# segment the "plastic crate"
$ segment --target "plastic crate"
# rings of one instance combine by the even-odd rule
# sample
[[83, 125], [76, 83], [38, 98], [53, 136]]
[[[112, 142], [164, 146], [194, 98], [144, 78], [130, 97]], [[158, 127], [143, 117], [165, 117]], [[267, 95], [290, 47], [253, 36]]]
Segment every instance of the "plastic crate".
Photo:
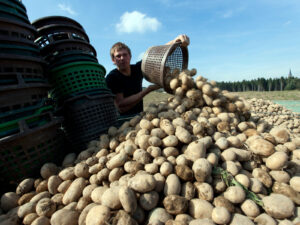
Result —
[[94, 91], [98, 89], [103, 89], [107, 88], [104, 76], [105, 76], [106, 71], [104, 67], [97, 63], [85, 61], [76, 62], [63, 65], [55, 68], [50, 71], [49, 77], [49, 81], [53, 88], [52, 93], [53, 97], [59, 101], [62, 99], [64, 100], [70, 97], [82, 94], [83, 92]]
[[35, 57], [25, 56], [14, 54], [16, 55], [1, 53], [0, 51], [0, 74], [13, 73], [26, 74], [34, 76], [37, 74], [39, 75], [44, 73], [44, 67], [47, 63], [40, 57]]
[[27, 15], [26, 10], [18, 5], [13, 3], [14, 1], [10, 1], [0, 0], [0, 17], [9, 19], [14, 20], [15, 20], [29, 24], [30, 24], [30, 22]]
[[63, 53], [46, 57], [45, 59], [49, 62], [48, 67], [50, 70], [65, 64], [71, 63], [73, 62], [88, 61], [96, 63], [98, 63], [98, 61], [96, 57], [95, 56], [88, 53], [86, 53], [78, 51], [69, 51]]
[[42, 114], [40, 113], [48, 111], [52, 111], [54, 110], [54, 106], [48, 103], [51, 100], [45, 99], [44, 99], [35, 105], [30, 106], [23, 108], [15, 110], [12, 110], [4, 113], [0, 113], [0, 126], [4, 125], [1, 123], [11, 122], [17, 120], [24, 119], [27, 117]]
[[0, 113], [5, 113], [11, 111], [20, 109], [38, 104], [42, 100], [48, 97], [49, 84], [32, 84], [31, 85], [15, 86], [11, 86], [0, 88]]
[[10, 184], [16, 184], [24, 178], [37, 176], [39, 174], [40, 168], [45, 162], [59, 162], [63, 156], [63, 137], [60, 131], [62, 119], [60, 118], [54, 118], [51, 116], [50, 122], [44, 124], [33, 128], [29, 127], [24, 120], [19, 122], [19, 133], [0, 139], [0, 182], [5, 185]]
[[37, 34], [37, 30], [31, 25], [13, 20], [4, 18], [0, 18], [0, 37], [4, 38], [5, 37], [10, 39], [11, 40], [29, 40], [33, 42], [34, 41]]
[[64, 125], [67, 137], [74, 148], [79, 151], [84, 149], [91, 140], [98, 139], [100, 134], [107, 131], [109, 127], [116, 124], [118, 114], [114, 104], [114, 95], [110, 94], [102, 94], [100, 95], [92, 96], [86, 95], [78, 96], [66, 101], [61, 109], [63, 115], [65, 120]]
[[43, 43], [41, 46], [41, 43], [38, 43], [41, 49], [41, 56], [46, 57], [59, 54], [66, 52], [73, 51], [79, 51], [83, 53], [87, 53], [92, 55], [96, 57], [97, 55], [96, 51], [92, 45], [87, 42], [82, 40], [68, 39], [66, 40], [61, 40], [51, 43]]
[[34, 26], [38, 29], [45, 26], [53, 24], [57, 24], [70, 25], [75, 26], [79, 28], [83, 29], [82, 25], [76, 21], [70, 18], [62, 16], [46, 16], [48, 17], [43, 17], [36, 20], [32, 22], [33, 26]]

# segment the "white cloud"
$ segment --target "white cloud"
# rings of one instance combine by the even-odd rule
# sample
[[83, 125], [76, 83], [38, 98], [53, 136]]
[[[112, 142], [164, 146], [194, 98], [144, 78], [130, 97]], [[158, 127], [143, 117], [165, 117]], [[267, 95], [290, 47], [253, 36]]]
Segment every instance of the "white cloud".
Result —
[[231, 10], [229, 11], [228, 11], [223, 14], [223, 18], [229, 18], [233, 16], [233, 12]]
[[68, 13], [72, 15], [77, 15], [77, 14], [71, 7], [71, 6], [64, 4], [58, 4], [59, 9]]
[[290, 21], [285, 22], [284, 25], [288, 25], [292, 23], [292, 21], [288, 20]]
[[144, 14], [137, 11], [132, 11], [134, 12], [126, 12], [121, 16], [120, 21], [116, 26], [117, 31], [121, 33], [132, 33], [134, 32], [143, 33], [147, 31], [157, 31], [161, 24], [156, 18], [148, 17]]

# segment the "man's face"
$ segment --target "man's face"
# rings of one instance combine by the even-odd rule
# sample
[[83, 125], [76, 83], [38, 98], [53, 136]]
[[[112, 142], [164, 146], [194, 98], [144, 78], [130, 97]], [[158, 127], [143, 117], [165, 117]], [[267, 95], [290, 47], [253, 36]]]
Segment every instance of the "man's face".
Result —
[[121, 69], [125, 69], [130, 66], [130, 63], [131, 57], [129, 53], [126, 49], [122, 49], [118, 50], [115, 50], [113, 60], [112, 60], [117, 67]]

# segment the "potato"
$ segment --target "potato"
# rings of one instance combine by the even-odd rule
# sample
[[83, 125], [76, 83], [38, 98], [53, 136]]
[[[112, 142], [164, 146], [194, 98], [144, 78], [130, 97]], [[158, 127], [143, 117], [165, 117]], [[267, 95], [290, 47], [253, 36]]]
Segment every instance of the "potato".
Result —
[[300, 176], [295, 176], [291, 178], [289, 182], [291, 187], [295, 190], [295, 191], [300, 192]]
[[67, 180], [71, 180], [75, 178], [74, 169], [74, 167], [68, 167], [59, 172], [58, 176], [63, 180], [65, 181]]
[[202, 219], [207, 218], [211, 219], [212, 215], [212, 211], [214, 207], [213, 206], [212, 204], [205, 200], [199, 199], [191, 199], [189, 203], [189, 214], [193, 217], [197, 219]]
[[257, 204], [253, 201], [249, 199], [247, 199], [241, 204], [241, 208], [245, 215], [246, 215], [251, 218], [255, 218], [256, 217], [260, 214], [260, 210]]
[[50, 221], [49, 218], [48, 218], [44, 216], [41, 216], [37, 218], [30, 224], [33, 225], [50, 225]]
[[194, 184], [198, 194], [198, 198], [209, 201], [212, 201], [214, 196], [213, 188], [212, 188], [210, 184], [202, 182], [203, 183], [197, 182], [194, 183]]
[[123, 208], [126, 212], [130, 213], [135, 211], [137, 207], [137, 200], [134, 192], [131, 188], [123, 186], [119, 188], [119, 199], [121, 204]]
[[109, 207], [111, 209], [120, 209], [122, 205], [121, 204], [119, 196], [119, 191], [120, 187], [116, 186], [114, 187], [109, 188], [103, 192], [101, 199], [101, 205]]
[[193, 161], [194, 163], [197, 159], [205, 157], [206, 152], [206, 148], [204, 142], [198, 140], [193, 142], [192, 142], [188, 145], [186, 150], [184, 151], [184, 155], [187, 159]]
[[256, 178], [268, 188], [270, 188], [272, 185], [272, 179], [271, 177], [267, 172], [260, 168], [256, 168], [252, 171], [252, 175]]
[[58, 176], [56, 175], [52, 175], [54, 176], [50, 176], [48, 180], [47, 186], [49, 191], [52, 195], [56, 194], [58, 191], [58, 186], [62, 183], [62, 179]]
[[258, 139], [251, 141], [249, 145], [250, 150], [254, 153], [263, 156], [269, 156], [273, 154], [275, 150], [274, 147], [274, 145], [270, 142], [266, 140], [259, 138]]
[[167, 220], [172, 219], [172, 216], [163, 208], [156, 208], [151, 211], [150, 211], [147, 224], [164, 224]]
[[162, 139], [168, 135], [160, 128], [155, 128], [151, 130], [151, 135], [152, 137], [155, 136], [161, 139]]
[[267, 196], [262, 199], [264, 206], [265, 211], [271, 216], [276, 219], [283, 219], [288, 218], [293, 215], [294, 209], [295, 207], [293, 202], [287, 197], [281, 194], [272, 194], [269, 196]]
[[177, 126], [176, 128], [175, 135], [178, 139], [180, 141], [183, 143], [187, 144], [191, 142], [192, 138], [191, 134], [184, 128], [180, 126]]
[[168, 136], [163, 139], [162, 140], [163, 145], [166, 147], [173, 147], [177, 146], [178, 142], [178, 138], [174, 135], [170, 135]]
[[63, 199], [63, 204], [67, 205], [68, 204], [72, 202], [74, 202], [78, 200], [82, 194], [82, 192], [85, 187], [87, 183], [87, 182], [84, 178], [80, 177], [81, 178], [76, 178], [69, 187], [65, 193]]
[[44, 192], [39, 193], [34, 196], [30, 199], [30, 202], [36, 203], [43, 198], [50, 198], [51, 196], [51, 195], [48, 191], [44, 191]]
[[246, 195], [243, 189], [239, 186], [229, 186], [224, 194], [224, 197], [230, 201], [231, 202], [235, 204], [242, 203], [244, 200], [246, 196]]
[[290, 198], [295, 204], [300, 205], [300, 193], [294, 190], [292, 187], [285, 183], [274, 182], [272, 189], [273, 193], [282, 194]]
[[143, 165], [142, 163], [135, 161], [127, 161], [124, 165], [124, 170], [128, 173], [132, 174], [136, 174], [139, 170], [142, 170], [144, 166]]
[[249, 188], [250, 184], [250, 180], [249, 177], [245, 176], [247, 175], [241, 174], [237, 174], [235, 177], [236, 180], [245, 187], [248, 188]]
[[76, 164], [74, 168], [74, 173], [76, 177], [89, 178], [90, 176], [89, 171], [89, 167], [85, 162], [81, 162], [77, 164]]
[[194, 219], [188, 214], [178, 214], [177, 216], [176, 214], [175, 221], [176, 221], [186, 224], [187, 224]]
[[288, 155], [284, 152], [275, 152], [275, 153], [268, 157], [266, 161], [266, 165], [269, 169], [274, 170], [279, 170], [283, 168], [286, 164], [288, 160]]
[[200, 182], [204, 182], [211, 174], [212, 168], [211, 164], [207, 160], [203, 158], [198, 158], [193, 164], [192, 169], [194, 173], [195, 179]]
[[171, 163], [169, 162], [163, 162], [160, 167], [160, 171], [161, 175], [165, 176], [165, 177], [172, 173], [173, 171], [173, 167]]
[[290, 140], [290, 135], [288, 131], [287, 130], [287, 129], [280, 127], [275, 127], [271, 129], [270, 132], [271, 135], [274, 136], [277, 143], [281, 143], [281, 144], [285, 143]]
[[16, 190], [16, 194], [20, 196], [26, 193], [27, 193], [33, 189], [34, 181], [34, 179], [30, 178], [26, 178], [28, 179], [24, 179], [17, 187]]
[[160, 174], [161, 173], [157, 173], [152, 176], [154, 177], [156, 184], [156, 186], [154, 190], [157, 192], [161, 192], [164, 188], [165, 181], [165, 177]]
[[28, 225], [32, 224], [33, 221], [37, 218], [38, 218], [38, 215], [35, 213], [32, 213], [28, 214], [24, 217], [23, 222], [23, 224]]
[[181, 186], [179, 177], [175, 174], [171, 174], [167, 177], [164, 188], [164, 192], [165, 196], [170, 195], [179, 195], [181, 190]]
[[42, 178], [47, 179], [51, 176], [54, 175], [56, 175], [58, 171], [58, 167], [53, 163], [46, 163], [41, 167], [40, 171], [40, 175], [41, 173]]
[[133, 160], [134, 160], [142, 164], [146, 164], [151, 162], [152, 161], [152, 157], [151, 156], [148, 152], [143, 149], [139, 149], [135, 150], [135, 151], [133, 155]]
[[224, 207], [215, 207], [212, 211], [212, 218], [213, 222], [217, 223], [218, 224], [226, 224], [230, 222], [231, 216], [228, 210]]
[[103, 193], [109, 188], [104, 186], [101, 186], [94, 188], [91, 193], [90, 196], [91, 200], [96, 203], [101, 204], [101, 198], [103, 194]]
[[90, 209], [98, 205], [95, 203], [91, 203], [89, 204], [84, 208], [80, 214], [80, 215], [78, 219], [78, 225], [86, 225], [86, 217]]
[[139, 199], [139, 204], [143, 209], [148, 211], [156, 207], [158, 203], [159, 197], [158, 193], [155, 191], [150, 191], [152, 192], [142, 193]]
[[114, 168], [114, 169], [110, 171], [109, 176], [108, 178], [109, 182], [117, 181], [123, 174], [124, 172], [123, 168]]
[[78, 202], [75, 209], [76, 210], [81, 212], [86, 206], [92, 202], [93, 201], [89, 198], [81, 197], [78, 201]]
[[272, 217], [267, 214], [263, 213], [264, 214], [261, 214], [254, 219], [254, 222], [258, 225], [267, 225], [265, 224], [272, 225], [277, 225], [277, 223]]
[[19, 218], [23, 218], [28, 214], [33, 213], [35, 212], [35, 208], [37, 203], [35, 202], [30, 202], [26, 203], [18, 208], [17, 214]]
[[36, 212], [38, 216], [42, 216], [51, 217], [51, 215], [55, 212], [56, 208], [56, 204], [49, 198], [43, 198], [37, 203], [36, 208]]
[[290, 180], [290, 175], [285, 171], [270, 171], [269, 173], [270, 175], [275, 181], [283, 183], [288, 183]]
[[247, 217], [243, 215], [236, 213], [235, 212], [232, 216], [232, 219], [230, 225], [254, 225], [254, 223]]
[[165, 197], [163, 201], [164, 208], [166, 209], [168, 213], [175, 215], [181, 214], [185, 213], [188, 209], [188, 200], [185, 198], [181, 196], [177, 195], [169, 195]]
[[153, 136], [151, 136], [148, 140], [148, 144], [151, 146], [158, 147], [162, 145], [162, 141], [159, 137]]
[[149, 163], [151, 164], [146, 164], [145, 167], [144, 166], [146, 172], [150, 174], [154, 174], [158, 172], [158, 165], [154, 163]]
[[52, 216], [50, 221], [51, 225], [76, 225], [78, 224], [78, 220], [79, 214], [77, 211], [66, 209], [61, 209], [57, 211], [52, 215]]
[[156, 181], [152, 175], [146, 173], [144, 174], [137, 174], [133, 177], [129, 179], [128, 184], [129, 187], [136, 191], [143, 193], [148, 192], [154, 190], [154, 189], [156, 185]]
[[18, 206], [18, 203], [19, 197], [16, 193], [12, 192], [6, 192], [8, 193], [4, 193], [1, 198], [1, 209], [2, 209], [6, 212], [7, 212], [12, 209]]
[[175, 129], [172, 123], [167, 119], [162, 119], [160, 122], [160, 127], [166, 134], [170, 135], [174, 135], [175, 133]]

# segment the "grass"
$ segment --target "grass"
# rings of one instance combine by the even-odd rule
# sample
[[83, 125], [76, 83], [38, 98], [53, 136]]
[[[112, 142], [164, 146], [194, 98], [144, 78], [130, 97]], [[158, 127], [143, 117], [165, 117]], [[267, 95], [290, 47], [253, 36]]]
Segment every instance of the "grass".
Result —
[[[292, 91], [275, 91], [267, 92], [269, 91], [259, 92], [255, 91], [241, 92], [233, 92], [235, 93], [239, 96], [240, 96], [246, 99], [256, 98], [260, 99], [271, 100], [300, 100], [300, 90], [294, 90]], [[144, 107], [146, 107], [151, 103], [158, 103], [165, 100], [172, 95], [169, 94], [160, 92], [150, 92], [144, 99]]]

